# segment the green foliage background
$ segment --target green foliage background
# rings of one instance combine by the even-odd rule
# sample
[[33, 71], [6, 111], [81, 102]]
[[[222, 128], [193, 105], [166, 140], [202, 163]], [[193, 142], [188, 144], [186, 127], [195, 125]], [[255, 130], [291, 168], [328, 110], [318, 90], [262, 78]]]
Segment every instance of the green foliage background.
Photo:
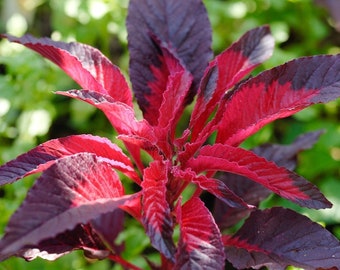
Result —
[[[79, 87], [54, 65], [21, 46], [2, 40], [0, 44], [0, 164], [5, 162], [49, 139], [73, 134], [90, 133], [114, 139], [114, 132], [102, 114], [85, 103], [52, 94], [57, 90], [65, 90]], [[257, 26], [269, 23], [276, 41], [276, 47], [273, 57], [259, 68], [256, 72], [281, 64], [296, 57], [319, 54], [340, 53], [340, 35], [334, 27], [336, 22], [332, 19], [327, 11], [312, 0], [229, 0], [204, 0], [213, 28], [213, 49], [216, 55], [222, 51], [246, 31]], [[35, 0], [23, 1], [1, 0], [0, 5], [1, 16], [0, 25], [0, 32], [6, 32], [19, 36], [27, 32], [37, 36], [51, 36], [56, 40], [71, 41], [75, 40], [97, 47], [127, 74], [128, 66], [128, 57], [125, 22], [128, 0]], [[324, 129], [325, 133], [313, 149], [305, 151], [299, 155], [297, 172], [316, 184], [335, 205], [331, 210], [315, 211], [302, 209], [275, 196], [264, 202], [263, 207], [278, 205], [292, 208], [311, 217], [314, 221], [321, 222], [340, 239], [340, 100], [324, 105], [316, 105], [286, 119], [279, 120], [267, 126], [244, 143], [244, 147], [249, 148], [265, 142], [288, 143], [300, 134], [313, 130]], [[80, 252], [74, 252], [54, 262], [38, 260], [28, 263], [21, 259], [13, 258], [0, 264], [0, 270], [23, 269], [88, 269], [122, 269], [108, 261], [93, 262], [85, 260]], [[33, 181], [32, 177], [0, 189], [0, 234], [2, 234], [10, 216], [24, 198], [28, 188]], [[122, 234], [121, 239], [126, 241], [126, 258], [146, 269], [145, 261], [138, 255], [149, 243], [141, 228], [130, 222], [126, 231]], [[11, 1], [14, 8], [7, 7]]]

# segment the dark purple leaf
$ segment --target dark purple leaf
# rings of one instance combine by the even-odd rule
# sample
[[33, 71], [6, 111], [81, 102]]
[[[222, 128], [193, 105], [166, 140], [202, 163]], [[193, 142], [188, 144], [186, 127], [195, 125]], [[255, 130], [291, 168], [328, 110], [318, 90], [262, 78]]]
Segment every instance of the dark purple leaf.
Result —
[[224, 269], [225, 256], [220, 232], [209, 210], [204, 205], [202, 201], [197, 197], [193, 197], [182, 206], [177, 206], [177, 218], [180, 228], [180, 235], [176, 257], [176, 263], [174, 269], [182, 269], [180, 270], [189, 269], [212, 269], [210, 270]]
[[186, 166], [190, 167], [197, 173], [205, 171], [223, 171], [238, 174], [246, 177], [266, 187], [279, 195], [296, 203], [301, 206], [318, 209], [330, 207], [332, 205], [315, 186], [302, 177], [282, 167], [278, 167], [276, 164], [256, 155], [250, 151], [228, 145], [216, 144], [215, 145], [202, 147], [197, 157], [189, 160]]
[[[242, 176], [230, 173], [222, 173], [217, 176], [218, 180], [219, 179], [237, 196], [241, 197], [247, 204], [251, 205], [258, 206], [260, 202], [269, 196], [272, 192], [267, 188], [262, 185], [247, 178]], [[216, 199], [214, 206], [213, 215], [217, 224], [221, 230], [228, 228], [234, 225], [248, 215], [252, 211], [249, 209], [243, 209], [239, 208], [231, 207], [220, 199]]]
[[[66, 231], [55, 236], [55, 237], [46, 239], [42, 241], [37, 245], [28, 245], [17, 253], [16, 256], [22, 257], [26, 260], [31, 261], [38, 257], [49, 260], [54, 260], [74, 250], [80, 249], [84, 250], [86, 256], [93, 259], [104, 259], [111, 253], [104, 244], [103, 239], [99, 238], [99, 237], [93, 229], [91, 225], [87, 224], [79, 224], [74, 229]], [[113, 247], [113, 249], [118, 251], [119, 247]], [[115, 220], [119, 223], [122, 221]], [[115, 231], [114, 234], [119, 233]]]
[[[262, 145], [252, 150], [256, 153], [256, 154], [276, 163], [279, 166], [281, 166], [291, 170], [295, 169], [296, 165], [296, 157], [299, 152], [312, 146], [323, 132], [318, 131], [304, 134], [298, 137], [293, 143], [288, 145], [268, 144]], [[261, 201], [268, 197], [271, 193], [271, 191], [263, 186], [245, 177], [229, 173], [222, 173], [217, 177], [238, 196], [244, 199], [249, 204], [258, 206]], [[250, 213], [249, 209], [232, 208], [221, 200], [215, 200], [214, 215], [216, 222], [221, 229], [230, 227], [238, 222]]]
[[[162, 52], [159, 44], [164, 44], [163, 47], [167, 47], [172, 53], [194, 77], [193, 87], [191, 89], [188, 100], [190, 101], [197, 90], [199, 82], [208, 63], [212, 56], [211, 45], [211, 29], [206, 10], [203, 4], [200, 0], [189, 0], [185, 1], [171, 0], [132, 0], [129, 5], [127, 21], [128, 39], [128, 44], [130, 55], [130, 75], [133, 88], [140, 107], [144, 113], [147, 120], [154, 124], [152, 115], [148, 113], [148, 109], [157, 110], [162, 102], [162, 94], [158, 92], [153, 92], [157, 89], [166, 89], [166, 74], [170, 72], [164, 64]], [[155, 83], [159, 84], [156, 89], [149, 86]], [[163, 82], [158, 79], [163, 77]], [[158, 72], [162, 73], [161, 77]]]
[[239, 231], [232, 237], [224, 237], [224, 243], [226, 247], [226, 255], [228, 260], [238, 269], [245, 269], [251, 267], [257, 269], [266, 266], [274, 270], [283, 270], [290, 265], [301, 267], [306, 270], [314, 270], [318, 268], [327, 268], [338, 267], [340, 264], [340, 243], [332, 234], [320, 225], [311, 221], [306, 217], [288, 209], [276, 207], [262, 211], [258, 210], [253, 212]]
[[340, 55], [325, 55], [323, 56], [307, 57], [293, 60], [281, 66], [265, 71], [259, 75], [250, 79], [243, 83], [226, 97], [225, 111], [219, 126], [218, 131], [217, 142], [226, 143], [232, 145], [237, 145], [265, 125], [279, 118], [283, 118], [291, 115], [315, 103], [325, 103], [340, 97]]
[[313, 132], [309, 132], [299, 136], [294, 142], [288, 145], [270, 144], [264, 144], [260, 146], [253, 149], [252, 151], [256, 154], [265, 158], [270, 161], [272, 161], [279, 166], [287, 168], [289, 170], [294, 170], [296, 167], [296, 161], [297, 155], [300, 151], [310, 149], [316, 142], [319, 138], [323, 131], [317, 131]]
[[236, 84], [247, 74], [257, 66], [269, 58], [273, 52], [274, 46], [274, 40], [270, 33], [269, 27], [264, 26], [249, 31], [222, 53], [216, 57], [213, 61], [211, 61], [204, 75], [200, 85], [197, 102], [191, 115], [190, 125], [192, 129], [192, 140], [195, 140], [207, 120], [218, 104], [225, 93]]
[[48, 38], [35, 38], [30, 35], [26, 35], [20, 38], [9, 35], [0, 35], [0, 37], [7, 38], [9, 41], [21, 44], [35, 51], [56, 64], [63, 70], [83, 88], [89, 90], [93, 90], [103, 94], [107, 94], [116, 100], [124, 103], [131, 107], [132, 107], [132, 97], [131, 92], [127, 83], [119, 68], [115, 66], [98, 50], [88, 45], [75, 42], [67, 43], [54, 41]]
[[140, 182], [139, 178], [134, 170], [133, 165], [130, 160], [122, 151], [119, 147], [107, 139], [90, 135], [75, 135], [48, 141], [40, 145], [26, 153], [21, 155], [15, 159], [5, 164], [0, 167], [0, 185], [11, 183], [28, 175], [31, 174], [43, 171], [53, 164], [57, 159], [83, 152], [93, 153], [99, 157], [106, 159], [114, 167], [120, 170], [137, 182]]
[[172, 239], [173, 229], [173, 222], [169, 205], [166, 199], [166, 194], [167, 190], [166, 185], [168, 178], [167, 174], [168, 170], [168, 166], [162, 162], [156, 161], [149, 165], [144, 171], [142, 186], [143, 190], [142, 191], [143, 196], [142, 199], [142, 220], [147, 234], [150, 238], [152, 245], [168, 259], [172, 260], [175, 253], [175, 246]]
[[3, 260], [10, 256], [20, 253], [25, 249], [25, 253], [34, 248], [39, 248], [39, 243], [47, 239], [54, 238], [59, 234], [69, 230], [73, 230], [77, 225], [86, 223], [99, 217], [103, 214], [109, 213], [114, 211], [124, 204], [131, 196], [123, 196], [124, 192], [123, 188], [118, 176], [112, 168], [111, 165], [97, 159], [94, 155], [87, 153], [82, 153], [57, 160], [50, 168], [45, 171], [32, 188], [21, 206], [13, 215], [7, 226], [4, 237], [0, 240], [0, 260]]

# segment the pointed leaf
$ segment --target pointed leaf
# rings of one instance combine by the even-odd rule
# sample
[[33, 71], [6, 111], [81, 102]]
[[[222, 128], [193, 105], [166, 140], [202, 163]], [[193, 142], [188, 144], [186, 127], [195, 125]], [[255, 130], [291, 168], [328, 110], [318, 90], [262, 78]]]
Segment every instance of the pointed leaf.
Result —
[[21, 44], [35, 51], [56, 64], [63, 70], [83, 88], [85, 89], [92, 90], [109, 95], [116, 100], [124, 103], [131, 107], [132, 107], [132, 97], [131, 92], [127, 83], [119, 68], [115, 66], [98, 50], [88, 45], [75, 42], [67, 43], [54, 41], [48, 38], [35, 38], [30, 35], [25, 35], [20, 38], [9, 35], [0, 35], [0, 37], [7, 38], [9, 41]]
[[[318, 131], [304, 134], [298, 137], [293, 143], [288, 145], [268, 144], [262, 145], [251, 150], [256, 154], [265, 158], [270, 161], [272, 161], [279, 166], [285, 167], [287, 169], [291, 170], [295, 169], [296, 165], [297, 154], [302, 150], [310, 148], [314, 144], [321, 134], [322, 132]], [[271, 194], [270, 190], [259, 184], [245, 177], [230, 173], [222, 173], [217, 176], [222, 182], [236, 194], [243, 199], [249, 204], [256, 206]], [[214, 211], [214, 218], [220, 229], [225, 229], [235, 224], [250, 213], [249, 209], [232, 208], [227, 204], [221, 200], [215, 200]]]
[[175, 246], [172, 239], [173, 229], [173, 223], [169, 205], [166, 199], [166, 191], [167, 175], [168, 169], [166, 165], [158, 161], [154, 161], [144, 171], [142, 186], [143, 190], [142, 204], [143, 216], [142, 222], [143, 222], [147, 234], [150, 238], [152, 245], [168, 259], [172, 260], [175, 252]]
[[180, 66], [177, 60], [173, 60], [174, 64], [180, 67], [176, 67], [179, 71], [169, 75], [166, 87], [166, 89], [163, 94], [163, 98], [162, 103], [159, 108], [159, 111], [154, 113], [154, 117], [158, 115], [158, 123], [155, 131], [157, 134], [157, 138], [158, 142], [157, 145], [161, 148], [164, 155], [170, 158], [173, 154], [171, 147], [173, 143], [175, 135], [176, 125], [185, 107], [185, 98], [187, 93], [190, 88], [192, 80], [192, 76], [185, 70]]
[[267, 160], [275, 162], [279, 166], [284, 167], [290, 170], [294, 170], [296, 167], [296, 163], [297, 155], [300, 151], [310, 149], [316, 142], [319, 138], [323, 131], [316, 131], [314, 132], [310, 132], [303, 134], [296, 138], [294, 142], [288, 145], [272, 144], [264, 144], [260, 146], [255, 148], [252, 150], [254, 153], [267, 159]]
[[191, 116], [190, 125], [193, 130], [193, 140], [198, 136], [198, 132], [202, 130], [203, 126], [225, 93], [227, 91], [236, 84], [246, 75], [257, 66], [269, 58], [273, 52], [274, 46], [274, 39], [270, 33], [269, 27], [265, 26], [250, 30], [245, 34], [236, 42], [210, 62], [209, 66], [206, 70], [200, 85], [197, 101]]
[[244, 269], [252, 267], [258, 269], [263, 266], [271, 267], [269, 269], [285, 269], [290, 265], [301, 267], [306, 270], [313, 270], [319, 268], [327, 269], [340, 266], [340, 243], [330, 232], [318, 224], [313, 222], [306, 217], [299, 214], [291, 210], [276, 207], [262, 211], [258, 210], [253, 212], [239, 231], [231, 238], [225, 236], [224, 241], [226, 248], [226, 254], [227, 258], [233, 265], [239, 269]]
[[68, 90], [70, 91], [60, 92], [58, 90], [57, 94], [67, 96], [81, 100], [86, 102], [94, 106], [103, 111], [113, 126], [120, 134], [131, 135], [135, 135], [143, 139], [154, 141], [153, 134], [153, 130], [151, 126], [144, 120], [138, 121], [135, 116], [133, 109], [125, 104], [114, 100], [110, 97], [106, 95], [92, 91], [84, 90]]
[[189, 160], [187, 166], [190, 167], [197, 173], [205, 171], [224, 171], [242, 175], [252, 180], [261, 184], [281, 196], [305, 207], [318, 209], [330, 207], [331, 203], [327, 200], [315, 186], [302, 177], [282, 167], [278, 167], [276, 164], [256, 155], [250, 151], [226, 145], [216, 144], [213, 146], [206, 146], [201, 149], [198, 156]]
[[221, 142], [233, 145], [237, 145], [265, 125], [277, 119], [289, 116], [315, 103], [325, 103], [340, 97], [340, 55], [323, 55], [296, 59], [278, 67], [265, 71], [259, 75], [246, 81], [228, 95], [225, 106], [225, 111], [219, 126], [218, 131], [217, 142]]
[[[186, 1], [166, 0], [157, 1], [153, 0], [132, 0], [129, 4], [127, 21], [128, 39], [128, 44], [130, 55], [130, 75], [133, 88], [140, 107], [145, 114], [147, 120], [154, 124], [151, 119], [152, 115], [147, 113], [150, 108], [159, 107], [162, 99], [162, 95], [149, 85], [156, 82], [164, 87], [158, 87], [155, 89], [165, 89], [166, 81], [162, 83], [159, 78], [166, 78], [166, 71], [159, 43], [164, 44], [194, 77], [194, 82], [188, 100], [191, 100], [197, 89], [199, 81], [212, 55], [211, 47], [211, 29], [204, 4], [199, 0], [188, 0]], [[158, 72], [164, 73], [160, 77]]]
[[52, 238], [65, 231], [74, 229], [79, 224], [84, 224], [106, 213], [112, 212], [120, 206], [132, 196], [123, 196], [124, 192], [122, 185], [117, 175], [108, 163], [98, 160], [94, 155], [86, 153], [82, 153], [57, 160], [50, 168], [43, 173], [29, 192], [21, 207], [16, 211], [9, 222], [4, 236], [0, 242], [0, 261], [15, 254], [23, 249], [37, 247], [41, 241]]
[[40, 145], [26, 153], [21, 155], [15, 159], [5, 164], [0, 167], [0, 185], [11, 183], [28, 175], [43, 171], [53, 164], [57, 159], [78, 153], [85, 152], [92, 153], [107, 160], [114, 167], [120, 170], [137, 182], [140, 182], [138, 175], [134, 171], [133, 165], [127, 156], [122, 151], [119, 147], [107, 139], [96, 136], [88, 135], [74, 135], [72, 136], [50, 140]]
[[177, 207], [177, 218], [180, 228], [180, 235], [176, 257], [176, 263], [174, 269], [212, 269], [210, 270], [224, 269], [224, 262], [225, 258], [223, 245], [220, 232], [213, 219], [210, 212], [199, 198], [193, 197], [182, 206]]

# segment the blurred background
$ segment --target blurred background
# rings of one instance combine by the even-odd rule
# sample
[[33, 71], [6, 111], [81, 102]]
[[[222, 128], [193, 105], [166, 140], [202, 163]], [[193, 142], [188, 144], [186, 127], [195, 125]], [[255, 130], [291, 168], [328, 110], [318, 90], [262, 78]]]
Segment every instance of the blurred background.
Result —
[[[0, 40], [0, 165], [48, 139], [74, 134], [89, 133], [114, 139], [114, 132], [102, 113], [87, 104], [71, 99], [53, 94], [53, 91], [80, 88], [57, 67], [33, 52], [19, 45]], [[320, 54], [340, 54], [340, 0], [204, 0], [213, 29], [213, 49], [216, 55], [222, 51], [249, 29], [265, 24], [270, 26], [276, 41], [276, 46], [273, 57], [254, 72], [270, 68], [297, 57]], [[99, 49], [107, 56], [127, 75], [128, 65], [128, 58], [125, 22], [128, 0], [0, 0], [0, 32], [20, 36], [26, 33], [30, 33], [38, 37], [47, 36], [57, 40], [87, 43]], [[308, 131], [324, 129], [325, 132], [313, 149], [305, 151], [299, 155], [297, 172], [317, 185], [334, 205], [331, 210], [315, 211], [302, 209], [273, 195], [262, 207], [277, 205], [289, 207], [307, 215], [327, 228], [340, 239], [340, 100], [323, 105], [316, 105], [302, 111], [291, 117], [277, 121], [265, 127], [257, 134], [248, 139], [243, 146], [250, 148], [265, 142], [290, 143], [299, 135]], [[0, 270], [23, 269], [75, 269], [122, 269], [107, 261], [92, 262], [84, 259], [79, 251], [63, 257], [52, 263], [38, 259], [29, 263], [17, 258], [10, 259], [0, 264]], [[13, 212], [24, 198], [34, 178], [30, 177], [13, 185], [0, 188], [0, 235]], [[149, 243], [140, 227], [130, 224], [122, 236], [126, 243], [127, 257], [131, 261], [143, 264], [143, 259], [138, 255]]]

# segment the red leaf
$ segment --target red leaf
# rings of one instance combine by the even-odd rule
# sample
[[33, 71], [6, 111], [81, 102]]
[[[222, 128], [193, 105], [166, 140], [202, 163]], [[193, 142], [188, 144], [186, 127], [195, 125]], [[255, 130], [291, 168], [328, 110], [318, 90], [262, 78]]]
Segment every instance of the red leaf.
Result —
[[330, 232], [318, 224], [313, 222], [306, 217], [288, 209], [276, 207], [262, 211], [258, 210], [253, 212], [239, 231], [232, 237], [224, 237], [224, 243], [226, 246], [226, 255], [228, 260], [238, 269], [254, 268], [258, 269], [263, 266], [271, 267], [269, 269], [285, 269], [290, 265], [301, 267], [306, 270], [313, 270], [319, 267], [324, 268], [338, 267], [340, 264], [340, 243]]
[[190, 167], [197, 173], [205, 171], [224, 171], [242, 175], [252, 180], [261, 184], [281, 196], [303, 206], [317, 209], [330, 207], [331, 203], [325, 198], [315, 186], [300, 176], [282, 167], [278, 167], [275, 163], [266, 160], [247, 150], [226, 145], [216, 144], [213, 146], [206, 146], [201, 149], [197, 157], [188, 161], [187, 166]]
[[83, 152], [92, 153], [104, 159], [111, 164], [114, 168], [119, 169], [138, 183], [141, 181], [134, 170], [133, 165], [127, 156], [122, 151], [119, 147], [107, 139], [90, 135], [75, 135], [48, 141], [40, 145], [26, 153], [21, 155], [15, 159], [5, 164], [0, 167], [0, 185], [11, 183], [28, 175], [43, 171], [52, 165], [57, 159]]
[[[312, 132], [301, 135], [292, 143], [288, 145], [268, 144], [262, 145], [252, 150], [256, 154], [265, 158], [270, 161], [272, 161], [279, 166], [284, 167], [290, 170], [295, 169], [296, 165], [297, 154], [304, 149], [309, 149], [314, 144], [321, 134], [319, 130], [318, 132]], [[245, 202], [252, 205], [258, 206], [261, 201], [268, 197], [271, 193], [267, 188], [245, 177], [229, 173], [223, 173], [218, 175], [218, 179], [219, 179], [238, 196], [244, 199]], [[215, 220], [220, 229], [225, 229], [235, 224], [250, 213], [249, 209], [232, 208], [221, 200], [215, 200], [214, 213]]]
[[[157, 117], [157, 127], [155, 129], [157, 136], [158, 143], [157, 144], [162, 150], [165, 155], [170, 159], [173, 154], [173, 149], [169, 148], [174, 145], [173, 144], [175, 133], [176, 125], [185, 107], [185, 98], [190, 88], [192, 80], [192, 76], [184, 69], [180, 65], [176, 59], [169, 59], [172, 63], [168, 65], [177, 66], [171, 69], [177, 71], [170, 74], [167, 81], [166, 90], [162, 89], [164, 91], [163, 96], [162, 103], [159, 108], [154, 108], [158, 111], [153, 113], [154, 117]], [[152, 112], [154, 110], [150, 107], [148, 112]]]
[[228, 95], [225, 106], [225, 110], [218, 129], [217, 142], [221, 142], [233, 145], [237, 145], [265, 125], [277, 119], [289, 116], [315, 103], [325, 103], [337, 98], [340, 96], [340, 55], [326, 55], [322, 56], [307, 57], [293, 60], [281, 66], [265, 71], [259, 75], [246, 81]]
[[200, 85], [197, 102], [191, 115], [190, 125], [192, 129], [192, 141], [196, 140], [198, 134], [202, 129], [205, 123], [218, 104], [225, 93], [254, 68], [269, 58], [273, 52], [274, 46], [274, 40], [270, 33], [269, 27], [260, 27], [249, 31], [227, 49], [210, 62], [209, 66], [206, 70]]
[[176, 257], [176, 261], [174, 269], [212, 269], [210, 270], [224, 269], [224, 262], [225, 258], [223, 245], [220, 232], [213, 219], [210, 212], [199, 198], [193, 197], [181, 207], [182, 206], [177, 206], [177, 218], [180, 228], [180, 237]]
[[173, 229], [173, 222], [168, 203], [166, 199], [166, 192], [167, 190], [166, 185], [168, 178], [167, 174], [168, 170], [167, 165], [158, 161], [154, 161], [144, 170], [142, 186], [143, 190], [142, 204], [143, 216], [142, 220], [147, 234], [150, 238], [152, 245], [168, 259], [172, 260], [175, 253], [175, 246], [172, 239]]
[[[145, 114], [145, 118], [153, 124], [152, 115], [147, 112], [152, 109], [155, 104], [157, 109], [162, 101], [162, 95], [158, 92], [154, 92], [155, 89], [166, 89], [166, 80], [160, 81], [159, 78], [166, 78], [166, 69], [164, 65], [163, 56], [159, 44], [164, 44], [194, 77], [194, 82], [189, 95], [189, 101], [197, 90], [198, 83], [201, 78], [209, 60], [212, 56], [211, 45], [211, 29], [204, 4], [199, 0], [176, 1], [172, 0], [134, 0], [129, 2], [129, 7], [127, 20], [128, 40], [128, 44], [130, 55], [130, 75], [133, 88], [140, 107]], [[159, 84], [157, 88], [151, 88], [149, 83], [153, 84], [156, 80]], [[152, 104], [148, 103], [152, 95]], [[164, 75], [155, 73], [156, 70]]]
[[86, 153], [82, 153], [57, 160], [52, 166], [43, 173], [29, 192], [25, 200], [21, 206], [13, 215], [9, 222], [4, 236], [0, 242], [0, 261], [21, 251], [27, 249], [39, 248], [39, 243], [44, 240], [55, 237], [59, 234], [68, 230], [72, 230], [79, 224], [84, 224], [99, 217], [103, 214], [112, 212], [129, 200], [131, 196], [123, 196], [124, 193], [122, 185], [117, 174], [112, 170], [111, 165], [97, 159], [94, 155]]
[[221, 200], [230, 207], [235, 208], [247, 209], [250, 207], [242, 198], [238, 196], [231, 190], [221, 181], [217, 179], [209, 178], [204, 175], [198, 175], [190, 169], [186, 169], [185, 171], [181, 170], [177, 167], [172, 170], [174, 176], [178, 178], [198, 185], [200, 189], [204, 190], [212, 194]]
[[56, 64], [63, 70], [83, 88], [96, 91], [103, 94], [107, 94], [117, 101], [123, 102], [132, 108], [132, 97], [131, 92], [127, 83], [119, 68], [115, 66], [98, 50], [88, 45], [75, 42], [67, 43], [54, 41], [48, 38], [35, 38], [29, 35], [26, 35], [20, 38], [9, 35], [0, 35], [0, 37], [7, 38], [9, 41], [19, 43], [35, 51]]
[[103, 111], [113, 126], [120, 134], [129, 135], [134, 135], [146, 141], [154, 142], [153, 129], [145, 120], [138, 121], [135, 116], [133, 109], [125, 104], [114, 100], [108, 96], [103, 94], [92, 91], [84, 90], [70, 90], [63, 92], [57, 92], [57, 94], [67, 96], [81, 100], [86, 102], [94, 106]]

